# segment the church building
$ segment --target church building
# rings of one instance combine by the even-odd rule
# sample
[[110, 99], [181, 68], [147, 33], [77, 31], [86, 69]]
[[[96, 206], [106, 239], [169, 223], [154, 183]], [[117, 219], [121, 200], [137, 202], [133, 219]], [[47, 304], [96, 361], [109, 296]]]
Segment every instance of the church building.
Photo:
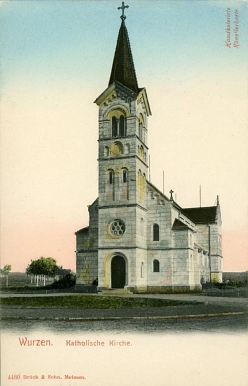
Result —
[[98, 170], [98, 197], [89, 207], [89, 226], [76, 231], [76, 260], [77, 284], [86, 285], [98, 280], [98, 291], [121, 288], [134, 292], [179, 292], [192, 290], [200, 291], [203, 284], [211, 280], [222, 281], [221, 213], [218, 196], [216, 206], [206, 207], [182, 208], [174, 199], [172, 190], [168, 198], [149, 181], [148, 122], [151, 111], [146, 90], [138, 85], [128, 33], [125, 23], [124, 2], [120, 8], [122, 10], [121, 23], [108, 86], [95, 101], [99, 109]]

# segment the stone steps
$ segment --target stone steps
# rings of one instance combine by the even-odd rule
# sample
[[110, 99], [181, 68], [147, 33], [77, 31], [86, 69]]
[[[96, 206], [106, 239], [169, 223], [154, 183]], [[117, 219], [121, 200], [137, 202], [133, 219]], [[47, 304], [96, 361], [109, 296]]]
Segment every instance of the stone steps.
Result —
[[103, 290], [98, 294], [109, 296], [129, 296], [134, 294], [129, 290], [122, 288], [124, 289], [109, 289]]

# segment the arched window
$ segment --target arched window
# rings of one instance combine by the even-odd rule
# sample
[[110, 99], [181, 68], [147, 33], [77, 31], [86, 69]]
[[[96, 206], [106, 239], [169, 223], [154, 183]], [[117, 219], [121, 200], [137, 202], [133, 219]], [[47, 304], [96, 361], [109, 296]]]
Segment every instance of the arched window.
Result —
[[144, 118], [142, 114], [140, 114], [139, 117], [139, 133], [138, 133], [140, 140], [144, 142], [144, 133], [145, 125]]
[[154, 224], [153, 227], [153, 241], [159, 241], [159, 226], [158, 224]]
[[141, 266], [141, 278], [145, 277], [144, 276], [144, 264], [142, 261]]
[[125, 130], [126, 132], [125, 127], [125, 119], [123, 115], [120, 116], [119, 125], [119, 135], [122, 137], [126, 135]]
[[104, 156], [109, 156], [109, 148], [107, 145], [104, 149]]
[[145, 157], [144, 156], [144, 149], [142, 145], [138, 148], [138, 153], [141, 158]]
[[124, 147], [124, 154], [129, 154], [130, 150], [130, 145], [129, 144], [125, 144]]
[[115, 116], [113, 117], [112, 118], [112, 137], [117, 137], [118, 135], [118, 133], [117, 120]]
[[141, 235], [143, 235], [144, 231], [144, 220], [145, 219], [141, 218], [140, 227]]
[[126, 183], [127, 181], [127, 170], [125, 169], [122, 170], [123, 183]]
[[109, 174], [109, 184], [113, 184], [113, 178], [114, 180], [113, 171], [110, 171]]
[[142, 141], [142, 130], [143, 132], [142, 122], [139, 122], [139, 137]]
[[159, 272], [160, 270], [160, 265], [158, 260], [156, 259], [154, 260], [153, 261], [153, 272]]
[[122, 115], [119, 116], [119, 118], [118, 118], [118, 114], [117, 117], [115, 116], [112, 117], [112, 136], [113, 138], [118, 137], [122, 137], [126, 136], [126, 118]]

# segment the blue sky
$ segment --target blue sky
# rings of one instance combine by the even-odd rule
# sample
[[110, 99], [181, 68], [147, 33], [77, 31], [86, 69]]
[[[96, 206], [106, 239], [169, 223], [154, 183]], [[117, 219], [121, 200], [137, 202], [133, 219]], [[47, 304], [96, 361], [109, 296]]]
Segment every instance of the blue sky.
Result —
[[[13, 265], [14, 270], [25, 268], [29, 261], [42, 255], [55, 257], [62, 266], [75, 267], [75, 231], [88, 223], [87, 207], [97, 196], [97, 108], [93, 101], [107, 88], [120, 22], [119, 1], [2, 1], [0, 6], [1, 30], [2, 140], [2, 261]], [[247, 1], [165, 1], [133, 0], [128, 3], [126, 24], [128, 29], [139, 86], [146, 86], [152, 112], [149, 122], [149, 140], [152, 182], [162, 190], [162, 174], [165, 170], [165, 193], [172, 188], [176, 193], [178, 203], [184, 207], [199, 206], [199, 187], [201, 183], [203, 205], [212, 206], [219, 193], [222, 212], [224, 255], [227, 269], [248, 269], [246, 233], [248, 229], [247, 176], [248, 172], [247, 95], [247, 66], [248, 60]], [[230, 7], [233, 24], [235, 8], [239, 13], [239, 49], [225, 47], [227, 18], [225, 10]], [[239, 244], [240, 262], [233, 260], [233, 250], [227, 240], [236, 234], [234, 245]], [[16, 250], [20, 257], [16, 261]]]
[[[110, 69], [110, 59], [114, 50], [119, 23], [118, 1], [3, 1], [1, 9], [2, 39], [2, 81], [13, 81], [15, 77], [26, 76], [44, 77], [78, 79], [80, 83], [85, 80], [84, 73], [91, 74], [96, 78], [106, 79], [109, 75]], [[193, 73], [194, 69], [211, 72], [224, 66], [241, 66], [247, 64], [247, 42], [245, 38], [247, 29], [245, 25], [246, 15], [246, 2], [198, 1], [179, 1], [131, 1], [126, 11], [128, 28], [137, 71], [141, 78], [145, 82], [147, 74], [155, 75], [156, 80], [161, 70], [177, 72], [185, 75]], [[236, 3], [239, 9], [240, 47], [233, 56], [222, 43], [225, 39], [226, 8], [229, 4], [233, 10]], [[102, 55], [96, 60], [96, 52]], [[101, 62], [101, 71], [98, 70]]]

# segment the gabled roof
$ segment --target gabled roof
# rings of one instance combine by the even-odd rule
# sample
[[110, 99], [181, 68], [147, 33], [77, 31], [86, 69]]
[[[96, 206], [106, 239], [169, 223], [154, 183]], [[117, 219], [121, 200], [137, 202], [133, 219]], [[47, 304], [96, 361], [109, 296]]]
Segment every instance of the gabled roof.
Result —
[[96, 103], [99, 107], [102, 103], [107, 104], [113, 99], [114, 99], [119, 96], [123, 99], [127, 98], [131, 98], [131, 100], [135, 100], [137, 97], [137, 101], [143, 100], [144, 105], [147, 116], [151, 115], [151, 111], [150, 107], [146, 90], [144, 87], [138, 89], [138, 95], [133, 91], [129, 88], [125, 86], [118, 81], [114, 81], [111, 85], [98, 96], [94, 102], [95, 103]]
[[146, 183], [147, 181], [147, 186], [150, 187], [151, 191], [152, 190], [158, 194], [162, 197], [167, 201], [170, 201], [168, 197], [163, 193], [154, 185], [150, 182], [152, 181], [147, 180]]
[[88, 233], [89, 231], [89, 226], [88, 226], [86, 227], [85, 227], [75, 232], [76, 236], [78, 234], [84, 233]]
[[186, 230], [190, 229], [191, 231], [191, 228], [190, 228], [185, 224], [179, 220], [177, 219], [175, 219], [172, 227], [172, 230]]
[[134, 64], [127, 29], [123, 18], [120, 28], [114, 57], [112, 67], [112, 69], [109, 81], [109, 85], [116, 81], [120, 82], [122, 84], [131, 90], [138, 94], [139, 91]]
[[139, 94], [137, 98], [137, 101], [141, 100], [142, 98], [145, 106], [146, 112], [146, 113], [148, 116], [152, 114], [151, 111], [147, 95], [146, 89], [144, 88], [139, 88]]
[[101, 93], [99, 97], [98, 96], [94, 102], [95, 103], [98, 105], [109, 99], [115, 98], [118, 95], [119, 91], [123, 96], [123, 94], [128, 97], [135, 99], [136, 98], [136, 94], [133, 91], [126, 87], [124, 85], [117, 81], [114, 81], [108, 88]]
[[218, 206], [215, 206], [211, 207], [204, 207], [190, 208], [186, 208], [182, 209], [182, 213], [184, 214], [192, 220], [193, 222], [198, 223], [211, 223], [216, 221], [217, 207]]
[[98, 196], [93, 202], [93, 203], [88, 206], [91, 207], [98, 205], [98, 199], [99, 201]]

